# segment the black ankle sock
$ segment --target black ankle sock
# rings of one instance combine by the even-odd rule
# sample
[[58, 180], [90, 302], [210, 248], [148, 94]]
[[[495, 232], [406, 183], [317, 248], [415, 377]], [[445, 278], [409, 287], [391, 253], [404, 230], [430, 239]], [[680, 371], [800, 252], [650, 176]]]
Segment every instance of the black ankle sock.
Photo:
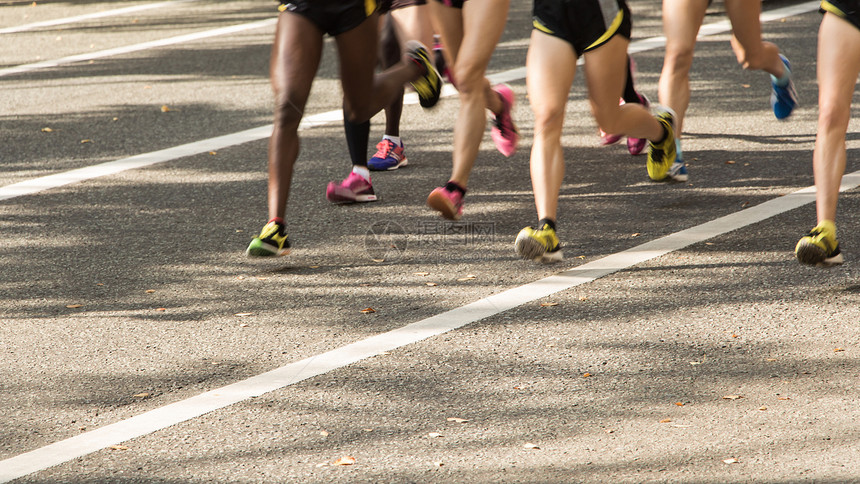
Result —
[[542, 218], [544, 219], [540, 219], [537, 225], [539, 230], [542, 226], [547, 225], [555, 231], [556, 229], [556, 223], [554, 220], [547, 218]]
[[451, 181], [450, 181], [446, 184], [445, 188], [449, 191], [451, 192], [458, 191], [461, 195], [465, 195], [465, 194], [467, 190], [455, 182]]
[[370, 120], [360, 123], [356, 123], [350, 122], [344, 115], [344, 127], [346, 139], [350, 157], [353, 165], [367, 166], [368, 143], [370, 130]]
[[626, 103], [633, 103], [642, 104], [638, 94], [635, 90], [632, 72], [632, 61], [628, 55], [627, 64], [627, 79], [625, 84], [625, 88], [623, 98]]

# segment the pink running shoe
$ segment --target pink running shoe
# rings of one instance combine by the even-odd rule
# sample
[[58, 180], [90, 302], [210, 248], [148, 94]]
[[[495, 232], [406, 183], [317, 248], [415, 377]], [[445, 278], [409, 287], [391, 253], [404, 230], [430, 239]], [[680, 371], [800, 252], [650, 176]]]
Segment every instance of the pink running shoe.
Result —
[[462, 194], [457, 191], [449, 191], [444, 187], [438, 187], [431, 192], [427, 199], [427, 205], [434, 210], [440, 212], [442, 217], [451, 220], [459, 220], [463, 213], [463, 207], [464, 203]]
[[[628, 150], [630, 154], [635, 156], [641, 154], [646, 146], [648, 141], [647, 139], [643, 139], [628, 137], [627, 142]], [[646, 108], [650, 107], [650, 103], [647, 97], [640, 93], [637, 93], [641, 104]]]
[[621, 138], [623, 136], [613, 134], [609, 134], [605, 132], [599, 128], [600, 144], [606, 146], [604, 145], [609, 145], [617, 143]]
[[326, 196], [327, 200], [333, 203], [348, 203], [376, 201], [377, 197], [370, 182], [366, 180], [355, 172], [351, 172], [347, 178], [339, 184], [335, 182], [330, 182], [327, 187]]
[[516, 151], [519, 136], [511, 116], [511, 113], [514, 101], [514, 94], [511, 88], [505, 84], [499, 84], [492, 88], [495, 92], [499, 94], [503, 104], [502, 112], [495, 116], [491, 132], [491, 136], [498, 150], [508, 158]]

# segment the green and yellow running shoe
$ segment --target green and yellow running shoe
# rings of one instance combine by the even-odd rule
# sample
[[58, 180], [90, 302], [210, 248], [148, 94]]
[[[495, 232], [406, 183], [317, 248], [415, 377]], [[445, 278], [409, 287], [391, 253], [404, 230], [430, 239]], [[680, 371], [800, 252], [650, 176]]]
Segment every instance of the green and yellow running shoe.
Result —
[[246, 251], [246, 255], [250, 257], [261, 257], [282, 256], [290, 254], [290, 246], [287, 235], [282, 224], [274, 221], [269, 221], [263, 228], [260, 235], [253, 239]]
[[800, 239], [797, 244], [795, 250], [796, 257], [800, 263], [812, 265], [827, 266], [838, 265], [844, 262], [836, 236], [836, 227], [834, 222], [827, 220], [820, 223], [810, 231], [810, 233]]
[[434, 107], [440, 98], [443, 81], [426, 47], [419, 42], [414, 40], [407, 42], [406, 47], [407, 51], [406, 54], [416, 62], [423, 70], [421, 77], [410, 83], [413, 87], [418, 95], [420, 105], [425, 108]]
[[664, 181], [669, 175], [670, 169], [675, 161], [677, 155], [675, 141], [675, 121], [676, 115], [670, 108], [662, 106], [655, 106], [656, 118], [664, 128], [665, 132], [665, 137], [660, 143], [649, 142], [649, 149], [647, 161], [647, 169], [649, 177], [655, 181]]
[[530, 226], [523, 229], [519, 232], [515, 242], [515, 248], [518, 255], [524, 259], [544, 263], [549, 263], [561, 261], [563, 256], [561, 250], [560, 243], [555, 231], [547, 224], [545, 224], [537, 230]]

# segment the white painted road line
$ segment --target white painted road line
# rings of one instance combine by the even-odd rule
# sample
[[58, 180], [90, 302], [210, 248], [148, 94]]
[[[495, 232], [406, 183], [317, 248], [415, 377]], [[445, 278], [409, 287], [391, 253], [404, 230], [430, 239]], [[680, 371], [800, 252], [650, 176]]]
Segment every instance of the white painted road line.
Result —
[[[256, 397], [380, 354], [451, 331], [522, 305], [595, 280], [663, 255], [764, 220], [813, 202], [815, 198], [814, 187], [809, 187], [758, 205], [646, 243], [540, 280], [502, 292], [446, 312], [276, 369], [139, 415], [5, 460], [0, 461], [0, 484], [74, 459], [119, 443], [149, 434], [251, 398]], [[841, 191], [853, 189], [860, 185], [860, 171], [844, 176]]]
[[[160, 151], [138, 155], [123, 159], [30, 180], [0, 187], [0, 201], [27, 195], [94, 178], [117, 173], [129, 169], [140, 168], [186, 156], [191, 156], [265, 138], [271, 133], [272, 126], [268, 125], [228, 135], [207, 139]], [[762, 19], [771, 21], [816, 10], [820, 2], [813, 1], [802, 4], [766, 12], [762, 14]], [[321, 113], [304, 118], [299, 128], [301, 130], [332, 123], [340, 123], [342, 119], [342, 112], [338, 110]], [[525, 79], [525, 68], [521, 67], [486, 76], [492, 83], [509, 82]], [[630, 44], [629, 52], [639, 52], [662, 47], [665, 43], [665, 36], [640, 40]], [[707, 32], [712, 35], [728, 31], [731, 27], [728, 22], [722, 21], [703, 26], [700, 32]], [[404, 104], [418, 104], [418, 98], [414, 92], [404, 96]], [[450, 84], [443, 87], [442, 97], [454, 96], [457, 92]], [[276, 20], [258, 22], [254, 24], [266, 24]]]
[[21, 32], [43, 28], [64, 25], [102, 18], [140, 12], [147, 10], [159, 8], [166, 8], [178, 4], [193, 2], [199, 0], [172, 0], [151, 4], [146, 4], [128, 7], [64, 18], [27, 24], [19, 26], [9, 27], [0, 29], [0, 35]]
[[73, 55], [62, 58], [0, 69], [0, 77], [29, 72], [42, 69], [80, 62], [85, 62], [97, 59], [130, 53], [188, 42], [255, 29], [273, 26], [278, 19], [273, 18], [259, 21], [214, 29], [131, 45], [104, 50], [96, 52]]

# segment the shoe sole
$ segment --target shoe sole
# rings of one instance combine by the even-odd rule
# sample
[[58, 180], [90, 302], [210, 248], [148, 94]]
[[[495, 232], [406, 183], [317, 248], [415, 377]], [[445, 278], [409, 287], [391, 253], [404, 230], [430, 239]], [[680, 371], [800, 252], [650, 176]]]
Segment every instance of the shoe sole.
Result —
[[262, 242], [256, 246], [252, 243], [244, 253], [249, 257], [277, 257], [289, 255], [290, 251], [290, 248], [277, 249], [275, 246]]
[[375, 166], [370, 163], [368, 165], [369, 170], [374, 171], [391, 171], [396, 170], [401, 167], [408, 165], [408, 158], [403, 158], [399, 163], [390, 167]]
[[816, 245], [809, 243], [800, 243], [796, 249], [796, 256], [799, 262], [803, 264], [826, 267], [843, 264], [844, 259], [841, 253], [829, 258], [827, 258], [825, 251]]
[[326, 197], [329, 202], [337, 204], [363, 203], [368, 202], [377, 201], [378, 197], [374, 194], [357, 195], [350, 191], [336, 188], [333, 193], [327, 193]]
[[561, 250], [547, 251], [545, 247], [542, 243], [528, 235], [518, 235], [515, 244], [515, 248], [518, 255], [523, 259], [543, 263], [551, 263], [561, 261], [563, 257]]
[[454, 205], [442, 194], [434, 191], [429, 195], [426, 204], [432, 209], [441, 213], [442, 217], [451, 220], [460, 220], [461, 215]]

